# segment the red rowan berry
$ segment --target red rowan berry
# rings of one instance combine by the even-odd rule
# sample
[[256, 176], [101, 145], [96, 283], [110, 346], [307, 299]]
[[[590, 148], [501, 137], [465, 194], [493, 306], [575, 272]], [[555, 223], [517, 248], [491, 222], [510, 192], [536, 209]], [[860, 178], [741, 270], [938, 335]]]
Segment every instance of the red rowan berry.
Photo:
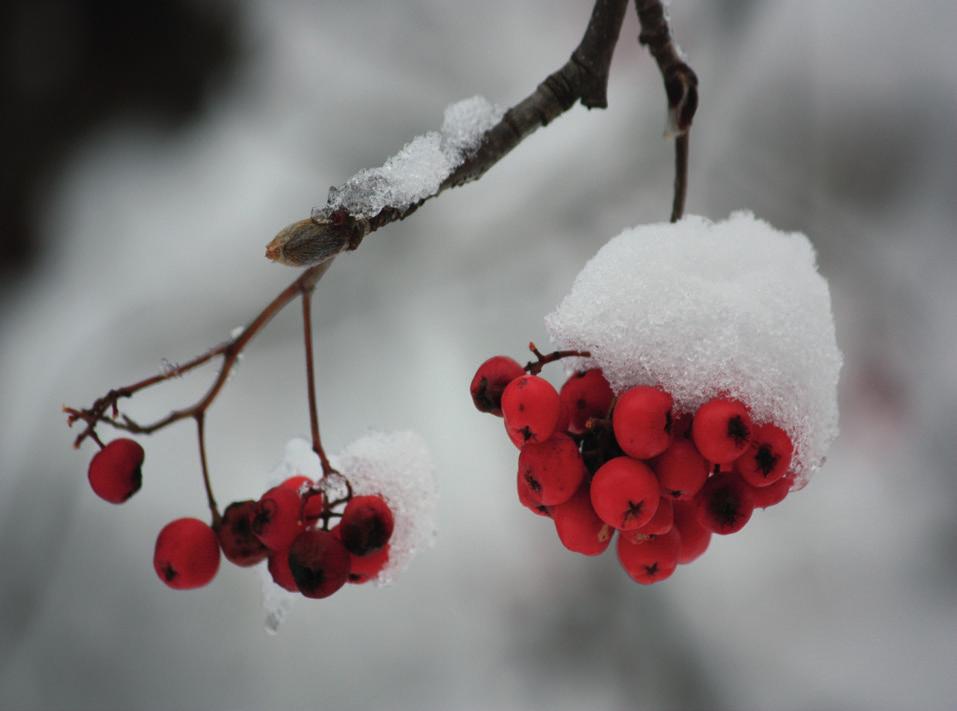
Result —
[[120, 438], [110, 442], [93, 456], [88, 469], [88, 480], [94, 492], [101, 498], [111, 503], [118, 504], [124, 502], [140, 489], [142, 482], [142, 473], [141, 469], [144, 458], [144, 449], [136, 442], [127, 438]]
[[315, 489], [313, 480], [303, 475], [297, 475], [288, 478], [280, 484], [280, 487], [292, 490], [301, 498], [301, 505], [300, 520], [307, 526], [314, 524], [319, 518], [323, 510], [324, 500], [321, 491]]
[[650, 521], [656, 512], [660, 498], [658, 482], [653, 473], [645, 464], [627, 457], [617, 457], [607, 462], [598, 469], [591, 483], [590, 494], [592, 504], [598, 516], [604, 521], [615, 528], [625, 531], [637, 529]]
[[599, 555], [607, 549], [615, 530], [599, 518], [592, 507], [588, 484], [586, 483], [567, 501], [551, 508], [551, 514], [555, 524], [556, 531], [563, 545], [571, 551], [590, 556]]
[[648, 459], [664, 452], [671, 442], [672, 407], [673, 403], [671, 395], [658, 388], [646, 386], [637, 386], [627, 391], [619, 397], [614, 409], [612, 420], [614, 432], [619, 445], [626, 454], [639, 459]]
[[347, 582], [354, 584], [363, 584], [377, 577], [389, 561], [390, 546], [387, 543], [385, 546], [364, 556], [359, 556], [351, 555], [350, 560], [350, 570]]
[[293, 575], [289, 563], [289, 548], [285, 549], [273, 552], [269, 555], [268, 562], [268, 570], [274, 582], [284, 589], [290, 592], [300, 592]]
[[551, 513], [548, 507], [540, 503], [532, 491], [528, 482], [522, 474], [520, 469], [517, 474], [517, 490], [520, 503], [534, 513], [541, 516], [550, 517]]
[[299, 534], [293, 542], [288, 552], [288, 563], [294, 580], [301, 594], [310, 598], [324, 598], [331, 595], [344, 585], [348, 578], [350, 570], [350, 553], [339, 539], [331, 533], [323, 530], [308, 530]]
[[382, 547], [390, 540], [394, 527], [394, 519], [392, 511], [382, 497], [377, 495], [354, 496], [346, 506], [339, 525], [341, 541], [351, 554], [362, 556]]
[[196, 518], [180, 518], [169, 523], [161, 530], [157, 538], [154, 554], [154, 569], [161, 580], [170, 587], [176, 589], [189, 589], [201, 587], [209, 583], [217, 572], [220, 561], [220, 549], [216, 535], [208, 525]]
[[528, 443], [522, 449], [519, 457], [518, 472], [527, 484], [533, 499], [546, 506], [553, 506], [568, 500], [576, 491], [584, 478], [585, 472], [584, 464], [575, 442], [566, 434], [556, 433], [546, 441], [541, 443]]
[[636, 582], [647, 585], [663, 581], [672, 575], [676, 569], [680, 544], [680, 534], [673, 528], [669, 533], [642, 539], [623, 535], [618, 537], [617, 550], [619, 562], [628, 575]]
[[591, 418], [607, 418], [614, 396], [611, 388], [600, 369], [575, 372], [562, 387], [559, 394], [561, 402], [567, 407], [570, 414], [569, 430], [574, 433], [579, 434], [585, 431], [587, 421]]
[[674, 521], [674, 512], [672, 499], [666, 496], [662, 496], [659, 501], [655, 514], [649, 522], [635, 530], [635, 533], [645, 535], [663, 535], [672, 529]]
[[470, 390], [474, 404], [479, 411], [489, 413], [498, 416], [502, 416], [501, 401], [503, 391], [510, 382], [524, 374], [524, 370], [520, 364], [511, 358], [501, 355], [490, 358], [480, 365], [471, 382]]
[[231, 503], [224, 511], [222, 518], [215, 529], [218, 540], [223, 553], [228, 560], [238, 566], [246, 567], [254, 565], [265, 559], [270, 552], [263, 543], [255, 536], [252, 530], [252, 522], [257, 502], [250, 500]]
[[282, 486], [277, 486], [267, 491], [257, 502], [252, 519], [252, 531], [272, 552], [288, 548], [292, 541], [302, 529], [300, 521], [300, 510], [301, 504], [299, 495], [290, 489]]
[[715, 474], [708, 480], [696, 497], [697, 515], [701, 525], [713, 532], [724, 535], [734, 533], [742, 529], [751, 517], [754, 508], [752, 490], [737, 474]]
[[746, 452], [751, 438], [753, 425], [746, 406], [735, 400], [720, 398], [714, 398], [701, 406], [695, 414], [692, 424], [692, 438], [700, 453], [710, 462], [720, 464], [730, 463]]
[[793, 446], [791, 440], [783, 430], [771, 423], [755, 427], [748, 450], [734, 462], [734, 468], [747, 483], [754, 487], [763, 487], [768, 486], [779, 480], [787, 473], [793, 452]]
[[703, 554], [708, 548], [712, 534], [710, 530], [701, 525], [698, 519], [696, 501], [674, 501], [674, 526], [680, 534], [680, 544], [678, 556], [678, 564], [686, 564], [692, 562]]
[[524, 443], [532, 442], [539, 443], [548, 439], [554, 432], [560, 416], [560, 400], [557, 392], [549, 382], [537, 376], [531, 375], [524, 375], [512, 381], [505, 389], [502, 395], [502, 411], [506, 426], [513, 438], [517, 437]]
[[787, 497], [794, 482], [794, 476], [793, 472], [789, 472], [769, 486], [757, 487], [752, 487], [751, 492], [754, 502], [754, 507], [764, 509], [776, 505], [782, 501]]
[[680, 438], [674, 440], [667, 450], [653, 460], [651, 465], [658, 479], [662, 494], [677, 500], [691, 500], [704, 484], [709, 474], [709, 465], [689, 439]]

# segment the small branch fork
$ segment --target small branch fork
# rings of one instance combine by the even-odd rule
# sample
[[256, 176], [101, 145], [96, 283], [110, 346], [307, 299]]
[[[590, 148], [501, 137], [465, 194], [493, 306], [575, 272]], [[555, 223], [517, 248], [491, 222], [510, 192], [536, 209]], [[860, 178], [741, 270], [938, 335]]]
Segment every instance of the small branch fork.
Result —
[[588, 358], [592, 355], [587, 351], [565, 350], [560, 350], [547, 354], [542, 354], [537, 348], [533, 341], [528, 344], [529, 349], [536, 358], [536, 361], [529, 361], [524, 367], [525, 371], [532, 375], [536, 375], [540, 373], [546, 364], [570, 357]]

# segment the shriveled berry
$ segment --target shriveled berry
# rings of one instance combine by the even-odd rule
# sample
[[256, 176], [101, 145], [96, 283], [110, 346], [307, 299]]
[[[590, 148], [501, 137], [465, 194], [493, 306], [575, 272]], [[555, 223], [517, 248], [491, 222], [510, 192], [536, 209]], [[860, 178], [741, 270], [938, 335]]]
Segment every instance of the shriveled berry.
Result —
[[226, 509], [218, 525], [215, 529], [218, 540], [223, 553], [228, 560], [238, 566], [246, 567], [254, 565], [265, 559], [270, 552], [263, 543], [255, 536], [252, 530], [252, 522], [256, 507], [256, 502], [252, 500], [231, 503]]
[[697, 516], [701, 525], [715, 533], [724, 535], [733, 533], [742, 529], [751, 517], [754, 507], [752, 489], [736, 475], [723, 473], [715, 475], [708, 480], [696, 498]]
[[754, 487], [766, 487], [779, 480], [788, 472], [793, 452], [793, 445], [789, 436], [780, 428], [772, 424], [755, 426], [748, 450], [734, 462], [735, 469], [746, 482]]
[[566, 434], [557, 433], [543, 443], [528, 443], [522, 448], [519, 458], [518, 467], [519, 475], [525, 480], [532, 498], [546, 506], [553, 506], [568, 500], [576, 492], [584, 477], [585, 471], [584, 464], [575, 442]]
[[346, 583], [350, 570], [350, 553], [339, 539], [330, 532], [322, 530], [307, 530], [298, 535], [289, 549], [288, 562], [294, 580], [299, 590], [304, 596], [315, 599], [329, 597]]
[[722, 398], [714, 398], [701, 406], [695, 414], [692, 425], [692, 437], [695, 445], [701, 454], [712, 463], [723, 464], [732, 462], [747, 451], [751, 439], [753, 426], [747, 407], [739, 401]]
[[217, 572], [220, 561], [220, 548], [216, 535], [210, 526], [195, 518], [181, 518], [168, 523], [160, 532], [157, 538], [154, 554], [154, 569], [161, 580], [170, 587], [176, 589], [191, 589], [201, 587], [209, 583]]
[[555, 431], [560, 415], [560, 401], [557, 391], [549, 382], [540, 377], [532, 375], [524, 375], [512, 381], [505, 389], [502, 395], [502, 411], [506, 427], [514, 441], [541, 443], [548, 439]]
[[698, 519], [696, 501], [674, 501], [674, 526], [680, 534], [680, 544], [678, 556], [678, 564], [686, 564], [692, 562], [703, 554], [707, 549], [710, 543], [712, 533], [700, 523]]
[[628, 457], [618, 457], [607, 462], [597, 471], [591, 483], [590, 496], [595, 511], [602, 520], [615, 528], [625, 531], [634, 530], [648, 523], [656, 513], [660, 498], [658, 482], [651, 470], [643, 463]]
[[668, 534], [647, 537], [619, 536], [617, 547], [618, 560], [625, 571], [634, 581], [644, 585], [652, 584], [665, 580], [673, 574], [677, 566], [680, 543], [680, 534], [673, 528]]
[[647, 386], [637, 386], [627, 391], [619, 397], [614, 409], [612, 420], [615, 436], [620, 447], [626, 454], [639, 459], [648, 459], [664, 452], [668, 447], [671, 441], [672, 410], [673, 402], [671, 395], [658, 388]]
[[355, 496], [347, 504], [340, 522], [340, 530], [341, 540], [350, 553], [357, 555], [365, 555], [384, 546], [390, 540], [394, 527], [394, 518], [391, 510], [383, 498], [377, 495]]
[[498, 416], [502, 415], [501, 403], [502, 393], [510, 382], [524, 374], [524, 369], [518, 362], [506, 356], [499, 355], [490, 358], [480, 365], [472, 380], [470, 387], [473, 402], [478, 410]]
[[674, 440], [667, 450], [653, 460], [651, 464], [661, 487], [662, 494], [676, 500], [690, 501], [704, 484], [709, 474], [708, 462], [704, 459], [690, 440], [683, 438]]
[[794, 483], [794, 472], [788, 472], [782, 478], [770, 485], [759, 488], [755, 487], [751, 489], [752, 496], [754, 501], [754, 507], [764, 509], [776, 505], [785, 499], [789, 493]]
[[268, 570], [274, 582], [281, 587], [290, 592], [300, 592], [293, 575], [289, 563], [289, 549], [287, 548], [282, 550], [273, 552], [269, 555], [268, 564]]
[[127, 438], [120, 438], [110, 442], [93, 456], [88, 469], [88, 479], [92, 489], [99, 497], [111, 503], [118, 504], [124, 502], [140, 489], [142, 482], [142, 473], [141, 469], [144, 458], [144, 449], [136, 442]]
[[569, 500], [551, 508], [551, 514], [555, 524], [556, 531], [563, 545], [571, 551], [590, 556], [599, 555], [607, 549], [615, 530], [598, 517], [591, 503], [588, 483], [584, 483]]
[[650, 521], [637, 529], [636, 533], [644, 535], [663, 535], [672, 529], [674, 520], [674, 513], [672, 499], [666, 496], [660, 498], [656, 512]]
[[303, 528], [300, 519], [301, 504], [299, 495], [289, 488], [278, 486], [267, 491], [257, 502], [252, 521], [252, 531], [270, 550], [275, 551], [286, 549]]
[[532, 492], [528, 482], [522, 474], [520, 469], [517, 474], [517, 491], [519, 500], [522, 505], [534, 513], [541, 516], [550, 517], [551, 515], [549, 508], [541, 503]]
[[385, 546], [364, 556], [351, 555], [350, 562], [350, 570], [347, 581], [352, 584], [363, 584], [377, 577], [387, 564], [389, 560], [390, 547], [388, 543]]
[[600, 369], [575, 372], [564, 384], [559, 393], [561, 402], [567, 407], [570, 414], [569, 431], [579, 434], [585, 431], [588, 418], [607, 418], [614, 396], [611, 388]]

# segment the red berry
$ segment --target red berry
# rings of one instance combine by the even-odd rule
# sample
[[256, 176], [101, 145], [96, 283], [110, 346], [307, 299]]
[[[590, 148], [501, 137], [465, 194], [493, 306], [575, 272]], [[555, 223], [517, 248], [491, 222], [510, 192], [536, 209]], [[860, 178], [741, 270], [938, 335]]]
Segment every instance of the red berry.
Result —
[[592, 369], [587, 371], [579, 371], [574, 374], [565, 382], [560, 391], [560, 401], [567, 407], [570, 414], [569, 430], [574, 433], [579, 434], [585, 431], [588, 418], [607, 418], [614, 396], [611, 388], [600, 369]]
[[280, 484], [280, 487], [289, 489], [295, 492], [301, 499], [301, 506], [300, 519], [304, 525], [309, 526], [315, 524], [323, 511], [324, 503], [323, 496], [320, 490], [314, 488], [314, 482], [309, 478], [303, 475], [296, 475], [288, 478]]
[[480, 365], [472, 380], [470, 387], [473, 402], [478, 410], [498, 416], [502, 416], [501, 400], [503, 391], [511, 381], [523, 375], [524, 371], [521, 365], [511, 358], [500, 355], [490, 358]]
[[554, 506], [568, 500], [576, 491], [584, 478], [585, 468], [576, 443], [566, 434], [557, 433], [543, 443], [528, 443], [522, 449], [519, 457], [518, 468], [519, 474], [525, 481], [531, 494], [531, 498], [546, 506]]
[[385, 546], [364, 556], [359, 556], [351, 555], [350, 562], [350, 571], [348, 577], [348, 582], [352, 584], [363, 584], [377, 577], [389, 561], [389, 555], [390, 547], [387, 543]]
[[570, 430], [571, 418], [570, 411], [564, 402], [560, 401], [559, 408], [559, 417], [555, 429], [555, 433], [566, 433]]
[[343, 543], [350, 553], [361, 556], [381, 548], [390, 540], [394, 527], [394, 518], [391, 510], [382, 497], [377, 495], [354, 496], [345, 507], [340, 523], [340, 535]]
[[196, 518], [180, 518], [169, 523], [161, 530], [157, 538], [154, 555], [154, 569], [161, 580], [170, 587], [176, 589], [189, 589], [201, 587], [209, 583], [217, 572], [220, 561], [220, 549], [216, 535], [208, 525]]
[[279, 551], [275, 551], [269, 555], [268, 564], [268, 570], [274, 582], [281, 587], [290, 592], [300, 592], [293, 575], [289, 563], [289, 548]]
[[607, 548], [615, 530], [599, 518], [592, 507], [588, 485], [584, 484], [569, 500], [551, 508], [551, 514], [555, 524], [556, 531], [563, 545], [571, 551], [590, 556], [599, 555]]
[[534, 513], [541, 516], [550, 517], [551, 515], [548, 507], [541, 504], [535, 496], [526, 480], [523, 476], [520, 469], [517, 475], [517, 490], [520, 503]]
[[331, 595], [344, 585], [348, 578], [350, 570], [350, 553], [339, 539], [330, 532], [322, 530], [307, 530], [298, 535], [289, 549], [288, 562], [294, 580], [302, 595], [311, 598], [324, 598]]
[[678, 556], [678, 564], [686, 564], [692, 562], [703, 554], [708, 548], [712, 534], [710, 530], [701, 525], [698, 519], [696, 502], [674, 501], [674, 526], [680, 535], [680, 544]]
[[754, 487], [763, 487], [768, 486], [779, 480], [787, 473], [793, 452], [793, 446], [791, 440], [783, 430], [771, 423], [754, 427], [750, 445], [746, 453], [733, 462], [735, 469], [747, 483]]
[[764, 509], [776, 505], [785, 499], [789, 493], [794, 481], [794, 476], [793, 472], [789, 472], [771, 485], [758, 488], [752, 488], [751, 491], [754, 502], [754, 507]]
[[672, 529], [674, 521], [674, 512], [672, 500], [668, 497], [661, 497], [655, 514], [649, 522], [636, 530], [636, 534], [647, 535], [663, 535]]
[[693, 416], [689, 413], [673, 414], [671, 433], [673, 439], [682, 438], [690, 438]]
[[683, 438], [674, 440], [667, 450], [656, 458], [651, 463], [660, 484], [662, 494], [677, 500], [691, 500], [704, 484], [709, 474], [708, 463], [689, 440]]
[[711, 462], [721, 464], [730, 463], [746, 452], [751, 438], [753, 425], [747, 409], [743, 404], [735, 400], [715, 398], [702, 405], [695, 414], [692, 425], [692, 438], [700, 453]]
[[640, 539], [629, 536], [619, 536], [617, 547], [618, 558], [622, 567], [631, 578], [640, 584], [649, 585], [666, 579], [672, 575], [677, 566], [680, 543], [680, 535], [674, 529], [667, 534]]
[[724, 535], [733, 533], [742, 529], [751, 517], [754, 507], [752, 489], [737, 476], [733, 474], [716, 474], [708, 480], [696, 498], [697, 516], [701, 525], [713, 532]]
[[671, 395], [657, 388], [646, 386], [639, 386], [630, 389], [618, 398], [613, 414], [613, 429], [619, 445], [626, 454], [639, 459], [648, 459], [664, 452], [671, 442], [671, 430], [673, 401]]
[[225, 510], [221, 520], [215, 529], [219, 543], [223, 553], [228, 560], [238, 566], [246, 567], [254, 565], [265, 559], [269, 553], [268, 549], [254, 534], [252, 530], [252, 521], [256, 506], [256, 502], [251, 500], [230, 503]]
[[296, 492], [283, 486], [277, 486], [266, 492], [257, 503], [253, 514], [252, 527], [253, 532], [270, 550], [275, 551], [286, 549], [303, 528], [300, 522], [300, 498]]
[[129, 438], [120, 438], [110, 442], [93, 456], [88, 469], [88, 478], [93, 491], [101, 498], [111, 503], [118, 504], [124, 502], [140, 489], [142, 481], [141, 467], [144, 459], [144, 450], [139, 444]]
[[604, 521], [615, 528], [625, 531], [637, 529], [650, 521], [656, 512], [660, 499], [658, 482], [651, 470], [643, 463], [627, 457], [617, 457], [607, 462], [598, 469], [592, 481], [590, 493], [592, 504], [598, 516]]
[[533, 442], [540, 443], [548, 439], [554, 432], [560, 416], [560, 400], [557, 392], [549, 382], [537, 376], [525, 375], [512, 381], [505, 389], [502, 395], [502, 411], [506, 426], [514, 442], [516, 437], [523, 443]]

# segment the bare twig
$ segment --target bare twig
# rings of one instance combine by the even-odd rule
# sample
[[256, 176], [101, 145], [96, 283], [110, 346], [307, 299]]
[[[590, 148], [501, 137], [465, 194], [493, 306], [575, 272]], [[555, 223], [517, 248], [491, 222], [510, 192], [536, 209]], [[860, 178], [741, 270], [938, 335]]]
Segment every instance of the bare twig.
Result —
[[305, 347], [307, 387], [311, 437], [313, 450], [319, 456], [324, 476], [336, 471], [331, 465], [322, 446], [319, 428], [317, 403], [315, 385], [314, 360], [311, 323], [311, 300], [313, 292], [313, 287], [303, 288], [302, 295], [304, 343]]
[[197, 432], [199, 447], [200, 460], [205, 490], [214, 528], [218, 527], [221, 521], [221, 515], [214, 497], [210, 480], [206, 453], [205, 440], [205, 412], [200, 412], [195, 415], [195, 419], [197, 426]]
[[528, 346], [530, 351], [534, 354], [537, 360], [528, 362], [524, 367], [525, 371], [533, 375], [540, 373], [544, 366], [550, 363], [566, 358], [574, 357], [583, 358], [588, 358], [592, 355], [587, 351], [565, 350], [560, 350], [545, 354], [541, 353], [534, 343], [530, 342]]

